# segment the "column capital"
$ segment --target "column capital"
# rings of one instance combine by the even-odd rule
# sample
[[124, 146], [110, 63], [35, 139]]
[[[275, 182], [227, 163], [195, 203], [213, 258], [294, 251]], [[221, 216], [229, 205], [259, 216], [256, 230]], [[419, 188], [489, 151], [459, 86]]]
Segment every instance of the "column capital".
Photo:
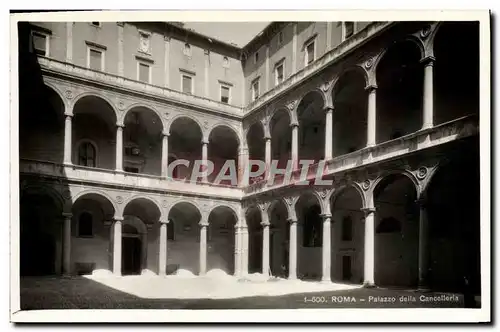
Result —
[[114, 217], [113, 218], [113, 219], [115, 222], [120, 221], [120, 222], [124, 220], [124, 217], [120, 216], [116, 216]]
[[66, 112], [64, 113], [65, 117], [69, 117], [70, 119], [75, 115], [72, 113]]
[[170, 223], [170, 220], [168, 219], [163, 219], [159, 220], [159, 223], [162, 224], [166, 224]]
[[289, 218], [288, 221], [290, 224], [295, 224], [299, 221], [297, 219]]
[[326, 112], [324, 113], [332, 112], [334, 110], [334, 106], [325, 106], [323, 110]]
[[209, 140], [207, 139], [202, 139], [201, 141], [202, 145], [207, 144], [208, 145], [209, 144]]
[[271, 141], [271, 135], [265, 135], [264, 138], [265, 141]]
[[367, 207], [365, 208], [361, 208], [361, 211], [365, 213], [365, 215], [367, 215], [371, 213], [374, 213], [376, 211], [375, 207]]
[[66, 212], [63, 212], [62, 215], [65, 219], [69, 219], [72, 218], [73, 214], [69, 212], [70, 213]]
[[420, 62], [421, 63], [426, 66], [433, 66], [433, 65], [435, 61], [436, 60], [434, 56], [426, 56], [421, 59]]
[[163, 132], [162, 130], [162, 134], [164, 137], [168, 137], [170, 134], [170, 133], [164, 130]]
[[259, 224], [264, 227], [268, 227], [270, 226], [270, 222], [268, 221], [263, 221]]
[[290, 123], [290, 127], [293, 127], [291, 128], [295, 127], [299, 127], [299, 123], [294, 121]]
[[428, 200], [425, 198], [419, 198], [415, 200], [415, 202], [420, 208], [424, 208], [424, 209], [428, 207]]
[[365, 88], [365, 90], [369, 92], [374, 91], [378, 88], [376, 84], [368, 84]]
[[332, 215], [330, 214], [320, 214], [320, 217], [322, 217], [324, 222], [325, 220], [330, 219], [331, 222]]
[[199, 222], [199, 224], [198, 224], [201, 228], [206, 227], [210, 226], [209, 225], [209, 223], [205, 221], [206, 222]]
[[122, 128], [122, 129], [126, 126], [122, 123], [117, 122], [116, 125], [117, 128]]

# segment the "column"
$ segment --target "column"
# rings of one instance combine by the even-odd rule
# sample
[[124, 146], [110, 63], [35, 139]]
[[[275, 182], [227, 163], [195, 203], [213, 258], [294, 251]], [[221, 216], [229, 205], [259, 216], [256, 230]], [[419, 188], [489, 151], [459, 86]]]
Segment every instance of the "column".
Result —
[[119, 172], [123, 171], [123, 131], [124, 125], [122, 124], [117, 124], [116, 141], [116, 171], [120, 171]]
[[234, 256], [234, 275], [237, 276], [241, 276], [241, 238], [240, 225], [236, 223], [235, 228], [235, 235]]
[[299, 128], [297, 123], [293, 123], [292, 126], [292, 136], [291, 153], [291, 157], [292, 161], [293, 169], [294, 170], [298, 169], [298, 130]]
[[65, 123], [64, 144], [64, 164], [69, 165], [73, 164], [72, 163], [71, 157], [72, 153], [72, 119], [73, 115], [71, 114], [66, 113], [65, 116]]
[[205, 59], [205, 63], [204, 74], [205, 74], [204, 81], [205, 98], [210, 98], [210, 93], [209, 89], [210, 85], [209, 84], [210, 80], [209, 76], [210, 72], [209, 70], [210, 64], [210, 51], [208, 50], [204, 50]]
[[292, 53], [292, 75], [296, 73], [297, 71], [297, 50], [298, 46], [297, 45], [297, 24], [299, 23], [292, 23], [293, 25], [293, 35], [292, 44], [293, 48]]
[[162, 219], [160, 222], [160, 233], [159, 254], [159, 275], [161, 276], [165, 276], [166, 274], [167, 258], [167, 225], [169, 221], [169, 220], [164, 221]]
[[164, 36], [164, 40], [165, 44], [164, 49], [164, 77], [165, 83], [164, 81], [164, 86], [168, 88], [169, 86], [169, 72], [170, 58], [169, 60], [170, 53], [169, 55], [170, 47], [170, 37], [168, 36]]
[[248, 186], [249, 181], [248, 174], [249, 170], [248, 168], [249, 162], [248, 157], [248, 148], [246, 147], [240, 147], [238, 150], [238, 180], [239, 182], [241, 187], [245, 187]]
[[168, 148], [169, 148], [168, 143], [169, 145], [168, 140], [169, 134], [165, 132], [163, 132], [162, 149], [162, 156], [161, 173], [162, 177], [168, 177], [168, 160], [169, 158], [168, 153], [169, 155]]
[[71, 272], [71, 223], [72, 213], [63, 213], [64, 220], [63, 227], [63, 249], [62, 247], [63, 255], [63, 274], [68, 276]]
[[122, 225], [123, 217], [115, 217], [113, 237], [113, 274], [117, 276], [121, 276], [122, 250]]
[[207, 232], [208, 222], [200, 222], [200, 240], [199, 265], [200, 263], [199, 270], [199, 275], [202, 276], [206, 274], [207, 256]]
[[266, 167], [265, 176], [266, 180], [269, 176], [271, 163], [271, 137], [267, 136], [269, 137], [265, 137], [265, 161]]
[[365, 287], [373, 287], [375, 284], [374, 279], [374, 275], [375, 243], [375, 233], [374, 220], [375, 208], [365, 208], [363, 210], [365, 214], [365, 228], [364, 251], [364, 283], [363, 283]]
[[241, 265], [240, 270], [241, 276], [245, 276], [248, 275], [248, 251], [249, 239], [248, 228], [245, 224], [240, 227], [241, 247], [240, 253], [241, 259]]
[[326, 107], [325, 110], [326, 115], [325, 130], [325, 143], [324, 160], [328, 160], [332, 159], [333, 152], [332, 150], [333, 146], [332, 140], [333, 142], [333, 136], [332, 138], [333, 132], [333, 107]]
[[68, 63], [72, 63], [73, 45], [73, 28], [74, 22], [66, 22], [66, 62]]
[[425, 129], [433, 127], [433, 106], [434, 102], [433, 95], [433, 71], [434, 57], [428, 57], [423, 60], [424, 66], [424, 77], [423, 100], [423, 125], [422, 129]]
[[420, 208], [419, 223], [419, 232], [418, 267], [418, 275], [419, 279], [418, 284], [418, 288], [423, 290], [428, 289], [429, 257], [429, 238], [428, 219], [426, 202], [423, 200], [416, 201], [418, 202]]
[[[208, 151], [208, 141], [203, 140], [202, 143], [202, 162], [204, 166], [204, 169], [207, 169]], [[202, 181], [206, 183], [207, 181], [208, 183], [208, 174], [203, 176]]]
[[289, 275], [288, 279], [292, 280], [297, 279], [297, 272], [296, 274], [297, 266], [297, 220], [291, 219], [289, 220], [290, 224], [290, 228], [289, 251]]
[[371, 85], [366, 88], [368, 91], [368, 115], [367, 122], [368, 120], [367, 129], [367, 147], [370, 147], [376, 145], [376, 85]]
[[117, 22], [118, 30], [118, 71], [117, 69], [118, 76], [124, 76], [124, 22]]
[[261, 224], [263, 228], [262, 239], [263, 243], [262, 244], [262, 274], [265, 276], [269, 276], [270, 258], [270, 232], [269, 234], [270, 223], [267, 221], [263, 221]]
[[331, 282], [331, 215], [323, 215], [323, 235], [322, 258], [322, 282]]

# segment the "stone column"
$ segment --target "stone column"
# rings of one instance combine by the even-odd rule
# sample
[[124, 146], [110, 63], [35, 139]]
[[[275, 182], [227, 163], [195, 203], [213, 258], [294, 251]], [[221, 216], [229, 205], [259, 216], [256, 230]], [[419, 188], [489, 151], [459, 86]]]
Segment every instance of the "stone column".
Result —
[[122, 266], [122, 227], [123, 217], [115, 217], [113, 237], [113, 274], [117, 276], [121, 276], [122, 270], [121, 272]]
[[322, 282], [331, 282], [331, 215], [327, 214], [322, 215], [323, 219], [323, 236], [322, 257]]
[[206, 274], [207, 258], [207, 232], [208, 222], [200, 222], [199, 227], [200, 225], [200, 240], [199, 265], [199, 275], [202, 276]]
[[419, 220], [419, 226], [418, 261], [418, 288], [424, 290], [429, 288], [428, 284], [429, 262], [429, 230], [427, 210], [427, 205], [425, 199], [417, 201], [420, 209]]
[[289, 275], [288, 279], [292, 280], [297, 279], [297, 224], [297, 220], [291, 219], [289, 221], [290, 225], [290, 229], [289, 250]]
[[72, 119], [73, 115], [66, 112], [65, 117], [65, 123], [64, 144], [64, 164], [68, 165], [72, 165]]
[[375, 212], [375, 208], [366, 208], [362, 210], [365, 214], [365, 227], [364, 250], [364, 287], [372, 287], [375, 285], [374, 278], [374, 273], [375, 265], [374, 267], [375, 255], [375, 227], [374, 222]]
[[159, 254], [159, 275], [161, 276], [165, 276], [166, 274], [167, 258], [167, 225], [169, 221], [168, 219], [166, 220], [161, 220], [160, 223], [160, 233]]
[[376, 87], [375, 85], [371, 85], [366, 88], [368, 92], [368, 112], [367, 123], [368, 121], [367, 128], [367, 147], [376, 146]]
[[236, 223], [235, 228], [235, 232], [234, 259], [234, 275], [237, 276], [241, 276], [241, 238], [240, 225]]
[[124, 125], [122, 124], [117, 124], [116, 139], [116, 171], [121, 172], [123, 171], [123, 131]]
[[[208, 140], [206, 141], [203, 140], [202, 143], [202, 162], [205, 168], [204, 168], [205, 170], [208, 166], [207, 167], [208, 153]], [[208, 175], [204, 175], [202, 179], [203, 182], [207, 183], [208, 181]]]
[[168, 163], [169, 155], [168, 157], [169, 151], [168, 140], [169, 134], [163, 131], [162, 136], [163, 134], [162, 147], [162, 156], [161, 173], [162, 177], [168, 177]]
[[249, 182], [248, 174], [249, 170], [248, 167], [249, 163], [248, 156], [249, 158], [248, 152], [248, 148], [246, 147], [240, 147], [238, 150], [238, 180], [240, 184], [241, 187], [245, 187], [248, 186]]
[[265, 136], [265, 163], [266, 167], [265, 176], [266, 180], [269, 177], [271, 164], [271, 137], [267, 136], [266, 138]]
[[248, 253], [249, 239], [248, 228], [245, 224], [240, 227], [241, 237], [241, 251], [240, 249], [241, 257], [241, 266], [240, 270], [241, 272], [241, 276], [245, 276], [248, 275]]
[[292, 136], [291, 153], [291, 157], [292, 161], [293, 169], [294, 170], [298, 169], [298, 133], [299, 125], [296, 123], [292, 123]]
[[63, 275], [71, 275], [71, 223], [72, 213], [63, 213], [64, 220], [63, 227], [63, 250], [62, 248], [63, 256]]
[[265, 276], [269, 276], [270, 258], [270, 225], [269, 221], [262, 221], [261, 224], [263, 228], [262, 239], [262, 274]]
[[325, 110], [326, 117], [325, 128], [325, 141], [324, 160], [328, 160], [332, 159], [333, 153], [333, 119], [333, 107], [326, 107]]
[[434, 57], [428, 57], [423, 59], [424, 67], [424, 77], [423, 100], [423, 125], [422, 129], [425, 129], [433, 127], [433, 106], [434, 102], [433, 93], [433, 71]]

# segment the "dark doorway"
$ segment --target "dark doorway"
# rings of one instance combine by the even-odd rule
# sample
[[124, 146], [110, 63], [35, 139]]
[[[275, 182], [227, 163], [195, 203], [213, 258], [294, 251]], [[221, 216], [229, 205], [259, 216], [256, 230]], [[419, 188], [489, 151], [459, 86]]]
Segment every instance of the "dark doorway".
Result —
[[351, 279], [352, 275], [352, 268], [351, 270], [352, 265], [351, 256], [343, 256], [342, 259], [342, 280], [348, 281]]
[[262, 231], [259, 230], [252, 234], [251, 241], [249, 247], [250, 247], [249, 273], [260, 273], [262, 270], [262, 241], [263, 243], [262, 235]]
[[141, 240], [136, 237], [123, 237], [122, 244], [122, 275], [135, 275], [140, 274], [141, 270]]

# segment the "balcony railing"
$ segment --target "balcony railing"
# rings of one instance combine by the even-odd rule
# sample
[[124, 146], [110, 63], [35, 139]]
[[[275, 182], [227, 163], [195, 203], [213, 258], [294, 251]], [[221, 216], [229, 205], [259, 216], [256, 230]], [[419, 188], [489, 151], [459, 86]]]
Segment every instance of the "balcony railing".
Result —
[[[366, 148], [334, 158], [326, 162], [322, 176], [328, 176], [340, 172], [391, 159], [404, 156], [410, 153], [418, 151], [436, 146], [459, 139], [475, 135], [479, 133], [478, 115], [469, 115], [436, 126], [428, 129], [422, 130], [388, 141], [378, 144], [373, 147]], [[263, 180], [244, 188], [245, 195], [251, 195], [268, 191], [296, 183], [300, 180], [300, 169], [292, 173], [290, 182], [283, 183], [284, 175], [279, 175], [275, 176], [273, 185], [269, 185], [267, 180]], [[312, 181], [315, 179], [318, 163], [310, 166], [306, 181]]]
[[123, 188], [132, 190], [136, 188], [143, 189], [168, 191], [169, 193], [194, 194], [215, 197], [237, 199], [242, 199], [242, 189], [235, 187], [220, 185], [216, 185], [209, 183], [194, 183], [182, 180], [161, 177], [153, 175], [119, 172], [113, 170], [73, 165], [69, 166], [54, 162], [25, 159], [21, 159], [19, 167], [20, 173], [34, 174], [59, 178], [64, 178], [70, 181], [74, 181], [85, 182], [96, 186], [103, 185], [118, 185]]
[[214, 100], [189, 94], [184, 93], [168, 88], [150, 84], [138, 81], [108, 73], [98, 71], [53, 59], [39, 56], [38, 61], [42, 68], [44, 69], [71, 75], [80, 78], [87, 80], [92, 80], [101, 83], [112, 85], [118, 88], [129, 89], [143, 93], [196, 107], [203, 108], [214, 112], [223, 113], [234, 116], [241, 117], [243, 113], [242, 108], [227, 104], [218, 102]]

